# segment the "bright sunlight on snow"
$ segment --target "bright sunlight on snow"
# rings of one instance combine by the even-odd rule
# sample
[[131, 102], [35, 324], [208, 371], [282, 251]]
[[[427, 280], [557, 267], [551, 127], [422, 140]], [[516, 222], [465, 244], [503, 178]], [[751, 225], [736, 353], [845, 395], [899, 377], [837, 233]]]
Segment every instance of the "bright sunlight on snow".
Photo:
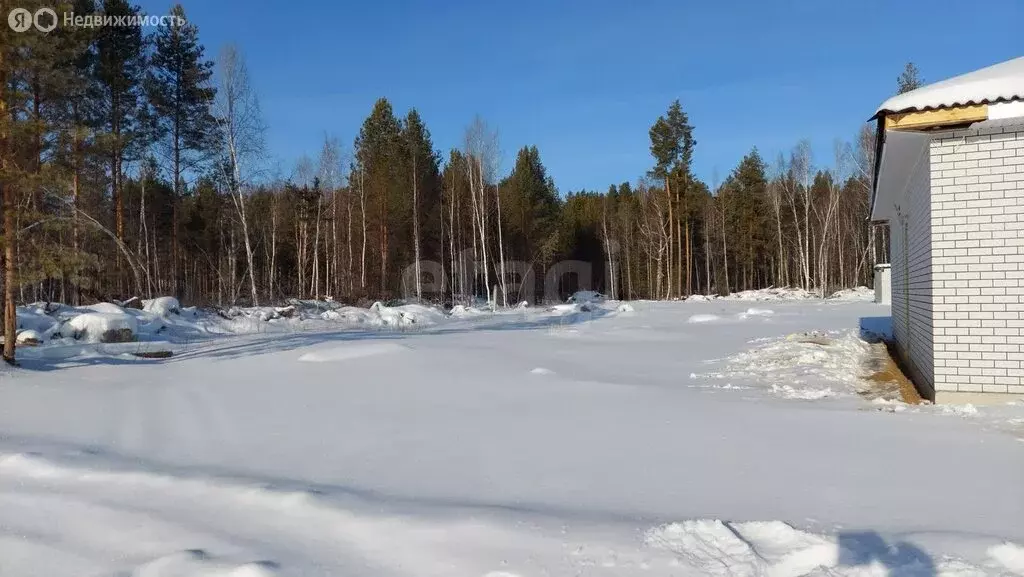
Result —
[[[860, 320], [888, 316], [888, 308], [867, 301], [866, 291], [852, 291], [823, 300], [795, 291], [770, 290], [688, 302], [614, 302], [589, 293], [566, 305], [504, 309], [458, 307], [450, 313], [419, 305], [361, 308], [297, 301], [285, 308], [235, 309], [222, 316], [180, 307], [174, 299], [146, 301], [142, 310], [105, 305], [99, 310], [39, 305], [24, 309], [24, 323], [48, 342], [24, 351], [24, 367], [0, 379], [0, 573], [7, 575], [355, 575], [517, 577], [548, 575], [1024, 575], [1024, 482], [1023, 405], [975, 408], [915, 406], [861, 398], [869, 345], [859, 337]], [[140, 342], [91, 344], [64, 334], [76, 331], [97, 335], [120, 327], [139, 331]], [[171, 348], [174, 357], [152, 361], [132, 355], [140, 348]]]

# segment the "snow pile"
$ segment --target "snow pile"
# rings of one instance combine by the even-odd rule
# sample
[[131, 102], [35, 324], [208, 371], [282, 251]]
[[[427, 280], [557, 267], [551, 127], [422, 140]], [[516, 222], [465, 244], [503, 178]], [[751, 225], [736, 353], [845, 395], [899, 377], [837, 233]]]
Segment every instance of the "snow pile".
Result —
[[744, 312], [738, 315], [740, 319], [745, 319], [749, 317], [768, 317], [774, 315], [775, 313], [772, 309], [755, 308], [749, 308]]
[[31, 330], [44, 335], [52, 334], [59, 324], [57, 320], [48, 314], [46, 306], [41, 303], [37, 303], [23, 307], [17, 307], [16, 311], [17, 321], [17, 329], [22, 330]]
[[968, 403], [961, 405], [936, 405], [939, 411], [944, 414], [965, 417], [971, 417], [977, 415], [980, 411], [972, 404]]
[[407, 350], [405, 346], [393, 343], [348, 343], [343, 346], [312, 351], [299, 356], [298, 360], [302, 362], [336, 362], [387, 354], [392, 354]]
[[94, 343], [103, 342], [121, 342], [134, 339], [138, 331], [138, 325], [135, 317], [123, 312], [95, 312], [76, 315], [61, 326], [60, 333], [63, 337]]
[[174, 297], [168, 296], [164, 296], [148, 300], [143, 300], [143, 310], [154, 315], [162, 317], [166, 317], [172, 314], [179, 314], [181, 309], [180, 302]]
[[722, 298], [733, 300], [756, 301], [804, 300], [818, 298], [817, 294], [800, 288], [784, 287], [772, 287], [770, 288], [744, 291], [733, 293]]
[[684, 300], [691, 302], [708, 302], [722, 297], [718, 295], [710, 295], [694, 294], [689, 296]]
[[16, 343], [20, 344], [36, 345], [44, 343], [44, 336], [40, 333], [34, 330], [28, 329], [30, 330], [23, 330], [16, 333]]
[[721, 320], [721, 317], [713, 314], [697, 314], [689, 317], [687, 322], [693, 324], [699, 324], [716, 322]]
[[125, 310], [121, 307], [113, 303], [105, 302], [102, 302], [79, 307], [82, 311], [86, 311], [104, 314], [124, 314]]
[[1024, 547], [1010, 542], [990, 547], [987, 551], [988, 555], [1000, 565], [1012, 572], [1018, 575], [1024, 575]]
[[828, 298], [832, 300], [849, 301], [873, 301], [875, 295], [873, 289], [863, 286], [859, 286], [854, 288], [838, 290]]
[[735, 292], [725, 296], [715, 295], [702, 295], [696, 294], [688, 296], [685, 300], [691, 302], [707, 302], [717, 300], [764, 301], [795, 301], [819, 298], [819, 293], [805, 290], [801, 288], [785, 287], [771, 287], [762, 289], [757, 289]]
[[870, 345], [859, 338], [853, 330], [843, 332], [793, 334], [781, 339], [768, 340], [751, 349], [724, 359], [724, 370], [700, 375], [706, 378], [737, 380], [745, 384], [767, 387], [774, 393], [785, 398], [813, 400], [835, 396], [842, 393], [855, 393], [864, 386], [862, 371], [870, 351]]
[[163, 556], [138, 566], [131, 574], [134, 577], [186, 577], [190, 576], [201, 577], [272, 577], [278, 573], [275, 563], [256, 562], [237, 564], [219, 561], [205, 551], [197, 549], [190, 549], [184, 551]]
[[475, 317], [483, 315], [491, 314], [492, 310], [476, 307], [470, 307], [459, 304], [453, 306], [449, 313], [452, 318], [460, 318]]
[[578, 291], [569, 297], [566, 302], [571, 303], [600, 303], [608, 299], [605, 295], [595, 291]]

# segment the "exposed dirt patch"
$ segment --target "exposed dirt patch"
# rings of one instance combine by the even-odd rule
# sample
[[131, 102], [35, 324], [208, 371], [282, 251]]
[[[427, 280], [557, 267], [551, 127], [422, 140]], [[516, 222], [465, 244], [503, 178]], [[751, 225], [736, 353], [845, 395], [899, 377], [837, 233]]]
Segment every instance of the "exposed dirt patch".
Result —
[[911, 381], [900, 368], [895, 359], [893, 351], [883, 342], [876, 342], [871, 345], [871, 353], [867, 359], [867, 366], [865, 372], [868, 376], [865, 387], [859, 391], [862, 396], [871, 399], [881, 398], [888, 400], [899, 400], [908, 404], [920, 404], [924, 401]]

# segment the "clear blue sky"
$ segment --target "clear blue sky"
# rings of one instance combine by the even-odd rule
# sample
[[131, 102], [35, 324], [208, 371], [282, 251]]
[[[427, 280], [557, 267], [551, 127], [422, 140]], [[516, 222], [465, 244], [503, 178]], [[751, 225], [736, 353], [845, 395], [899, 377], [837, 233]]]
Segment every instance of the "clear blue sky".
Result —
[[[326, 133], [340, 137], [348, 149], [376, 98], [386, 95], [400, 114], [416, 106], [441, 150], [461, 145], [463, 130], [477, 112], [499, 131], [505, 171], [522, 145], [535, 144], [560, 190], [605, 189], [611, 183], [637, 180], [650, 166], [648, 127], [678, 97], [696, 129], [695, 172], [708, 183], [724, 177], [753, 145], [770, 161], [804, 137], [812, 140], [817, 164], [830, 164], [834, 139], [850, 139], [882, 100], [893, 92], [897, 76], [908, 59], [916, 63], [926, 81], [938, 80], [1024, 54], [1024, 0], [990, 0], [976, 6], [962, 0], [755, 1], [611, 0], [562, 1], [544, 0], [507, 1], [451, 0], [434, 2], [305, 0], [289, 2], [262, 0], [181, 0], [191, 21], [197, 24], [210, 58], [224, 43], [235, 42], [242, 49], [259, 92], [269, 129], [269, 146], [287, 175], [302, 153], [315, 157]], [[146, 13], [165, 13], [172, 2], [143, 0]]]

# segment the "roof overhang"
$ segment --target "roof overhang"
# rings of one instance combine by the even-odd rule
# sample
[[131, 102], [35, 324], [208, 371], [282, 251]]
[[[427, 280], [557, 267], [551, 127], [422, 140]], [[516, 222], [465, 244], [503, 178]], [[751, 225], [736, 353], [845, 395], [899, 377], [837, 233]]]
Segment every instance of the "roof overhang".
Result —
[[1017, 58], [928, 85], [889, 98], [877, 109], [873, 118], [914, 112], [937, 111], [944, 109], [967, 109], [983, 105], [1024, 100], [1024, 56]]
[[878, 166], [872, 198], [870, 218], [873, 222], [888, 221], [892, 219], [911, 178], [919, 163], [927, 154], [931, 136], [926, 132], [890, 130], [881, 130], [882, 144], [878, 153], [880, 160]]
[[926, 151], [930, 138], [928, 131], [954, 129], [992, 120], [1024, 116], [1024, 56], [929, 85], [889, 98], [876, 111], [870, 120], [877, 120], [875, 159], [871, 204], [871, 221], [890, 220], [897, 201], [902, 195], [915, 168]]

